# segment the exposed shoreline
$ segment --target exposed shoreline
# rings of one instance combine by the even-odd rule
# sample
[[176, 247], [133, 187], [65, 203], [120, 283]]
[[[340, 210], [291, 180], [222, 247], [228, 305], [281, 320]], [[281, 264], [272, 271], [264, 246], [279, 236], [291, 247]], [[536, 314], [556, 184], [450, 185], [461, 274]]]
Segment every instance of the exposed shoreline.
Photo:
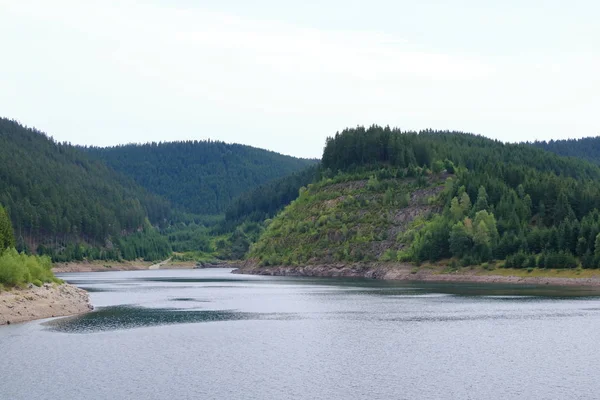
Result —
[[[489, 271], [479, 268], [462, 268], [453, 272], [449, 272], [441, 266], [426, 266], [418, 268], [411, 264], [395, 263], [368, 263], [262, 267], [248, 261], [242, 264], [232, 263], [198, 266], [194, 263], [159, 263], [161, 269], [216, 267], [238, 268], [232, 273], [275, 276], [308, 277], [359, 278], [416, 282], [443, 282], [530, 285], [577, 286], [600, 287], [600, 271], [546, 270], [537, 270], [531, 274], [526, 271], [500, 269]], [[31, 286], [26, 289], [16, 289], [0, 292], [0, 325], [11, 324], [46, 318], [75, 315], [92, 311], [94, 307], [90, 304], [88, 292], [69, 284], [45, 284], [41, 287]], [[63, 264], [54, 269], [55, 272], [78, 272], [148, 270], [152, 264], [141, 262], [116, 263], [107, 268], [103, 263], [75, 263]]]
[[170, 258], [160, 262], [132, 261], [87, 261], [60, 263], [55, 263], [52, 269], [54, 273], [94, 272], [121, 271], [152, 270], [175, 269], [191, 269], [214, 268], [238, 268], [242, 261], [222, 261], [208, 262], [186, 261], [175, 261]]
[[384, 263], [341, 264], [294, 266], [282, 266], [260, 267], [252, 263], [248, 262], [232, 273], [277, 276], [314, 277], [337, 277], [360, 278], [420, 282], [452, 282], [475, 283], [515, 284], [528, 285], [577, 286], [589, 286], [600, 287], [600, 272], [588, 273], [581, 277], [565, 276], [559, 276], [563, 273], [567, 274], [571, 271], [552, 270], [541, 271], [526, 277], [527, 271], [501, 270], [487, 271], [480, 268], [463, 268], [451, 273], [445, 272], [443, 267], [426, 267], [416, 268], [412, 264]]
[[84, 290], [68, 284], [45, 284], [40, 287], [32, 286], [26, 289], [15, 289], [0, 292], [0, 325], [12, 324], [34, 320], [55, 317], [76, 315], [92, 311], [94, 307], [90, 304], [88, 293]]
[[179, 262], [170, 260], [166, 260], [158, 263], [139, 261], [126, 261], [122, 262], [106, 261], [90, 261], [59, 263], [55, 263], [52, 271], [55, 273], [89, 272], [123, 271], [147, 270], [152, 269], [189, 269], [196, 268], [196, 262]]

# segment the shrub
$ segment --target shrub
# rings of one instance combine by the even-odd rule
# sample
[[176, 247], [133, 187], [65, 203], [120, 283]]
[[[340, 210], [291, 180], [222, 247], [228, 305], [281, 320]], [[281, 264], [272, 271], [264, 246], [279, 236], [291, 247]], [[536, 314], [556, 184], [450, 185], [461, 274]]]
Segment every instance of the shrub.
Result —
[[380, 190], [381, 185], [379, 181], [376, 176], [372, 175], [369, 179], [366, 186], [367, 188], [367, 190], [371, 191], [376, 192]]
[[473, 256], [467, 255], [461, 259], [461, 266], [465, 267], [473, 265], [478, 264], [478, 262]]
[[573, 269], [578, 267], [578, 263], [576, 258], [570, 253], [562, 251], [556, 252], [544, 252], [539, 258], [538, 265], [540, 268], [559, 269], [567, 268], [568, 269]]
[[382, 255], [380, 259], [382, 261], [386, 262], [391, 261], [395, 261], [397, 258], [397, 253], [395, 250], [391, 249], [387, 249]]
[[410, 202], [410, 197], [409, 193], [404, 193], [398, 197], [398, 207], [400, 208], [404, 208], [408, 206]]
[[527, 264], [529, 257], [528, 255], [520, 251], [520, 252], [511, 255], [506, 258], [505, 267], [508, 268], [520, 268], [527, 267]]
[[47, 282], [60, 282], [51, 271], [52, 265], [49, 257], [45, 256], [31, 256], [24, 253], [20, 254], [13, 248], [5, 251], [0, 257], [0, 284], [7, 286], [12, 286], [23, 285], [30, 282], [34, 283], [38, 281], [42, 283]]
[[495, 264], [486, 262], [481, 265], [483, 269], [487, 270], [488, 271], [493, 271], [495, 268]]
[[445, 163], [440, 160], [436, 160], [438, 161], [434, 161], [432, 165], [432, 172], [434, 173], [438, 173], [442, 172], [445, 168]]
[[451, 174], [453, 174], [455, 171], [455, 167], [451, 160], [445, 159], [444, 164], [444, 166], [447, 172]]

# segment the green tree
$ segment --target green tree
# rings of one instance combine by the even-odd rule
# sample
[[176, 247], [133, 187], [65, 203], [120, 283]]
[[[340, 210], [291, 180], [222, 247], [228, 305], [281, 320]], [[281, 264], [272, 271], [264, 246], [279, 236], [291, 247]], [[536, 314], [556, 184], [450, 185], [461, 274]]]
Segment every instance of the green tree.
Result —
[[488, 199], [487, 193], [485, 187], [481, 186], [479, 188], [476, 202], [474, 206], [474, 212], [483, 211], [481, 210], [486, 210], [489, 208], [488, 201], [487, 197]]
[[452, 227], [449, 238], [449, 247], [451, 254], [455, 257], [461, 258], [466, 255], [470, 252], [473, 246], [473, 240], [471, 235], [465, 227], [464, 223], [459, 221], [455, 224]]
[[575, 218], [575, 215], [571, 206], [569, 200], [565, 191], [561, 191], [558, 197], [554, 212], [554, 223], [560, 223], [566, 219], [571, 220]]
[[9, 217], [5, 209], [0, 205], [0, 252], [8, 248], [14, 248], [16, 244], [15, 241], [12, 225]]
[[486, 261], [491, 259], [498, 240], [498, 234], [496, 225], [496, 221], [493, 214], [489, 214], [487, 211], [483, 210], [477, 212], [473, 224], [473, 238], [475, 247], [474, 251], [480, 260]]
[[465, 214], [464, 210], [459, 201], [457, 197], [455, 197], [451, 199], [450, 212], [453, 220], [458, 221], [462, 220], [464, 218]]
[[600, 260], [600, 233], [596, 236], [595, 241], [595, 250], [594, 257], [595, 255], [596, 260]]
[[459, 202], [463, 211], [463, 214], [469, 213], [471, 209], [472, 204], [469, 196], [468, 193], [464, 192], [460, 195], [460, 200]]

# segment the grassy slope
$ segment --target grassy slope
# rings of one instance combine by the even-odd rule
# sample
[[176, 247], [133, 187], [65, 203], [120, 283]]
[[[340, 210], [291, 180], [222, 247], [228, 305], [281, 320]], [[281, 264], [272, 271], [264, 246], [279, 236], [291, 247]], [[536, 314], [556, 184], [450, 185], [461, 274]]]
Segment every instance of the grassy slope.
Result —
[[[289, 206], [272, 221], [250, 253], [250, 258], [263, 266], [344, 263], [387, 261], [395, 262], [394, 253], [390, 257], [389, 250], [396, 252], [404, 247], [403, 241], [412, 229], [417, 229], [426, 217], [440, 211], [442, 207], [438, 198], [444, 187], [443, 182], [450, 176], [444, 175], [431, 176], [427, 182], [418, 183], [413, 179], [368, 180], [375, 172], [358, 175], [343, 175], [311, 185]], [[503, 268], [503, 261], [478, 266], [452, 268], [450, 259], [431, 264], [426, 262], [419, 268], [433, 275], [455, 274], [459, 276], [494, 276], [528, 278], [600, 279], [600, 271], [580, 269], [523, 269]], [[371, 265], [382, 265], [378, 262]]]
[[299, 265], [307, 263], [322, 263], [372, 261], [389, 258], [395, 259], [395, 252], [404, 246], [398, 237], [418, 219], [441, 209], [436, 197], [442, 190], [446, 175], [432, 176], [425, 180], [387, 178], [373, 179], [374, 173], [364, 173], [359, 175], [342, 175], [311, 185], [290, 205], [271, 222], [265, 232], [251, 250], [250, 257], [264, 265]]

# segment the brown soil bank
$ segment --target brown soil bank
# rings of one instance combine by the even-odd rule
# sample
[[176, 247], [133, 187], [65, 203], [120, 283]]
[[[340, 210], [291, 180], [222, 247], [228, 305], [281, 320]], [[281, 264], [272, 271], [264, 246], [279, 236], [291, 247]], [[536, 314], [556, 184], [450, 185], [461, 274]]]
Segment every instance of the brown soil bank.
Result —
[[87, 292], [74, 286], [67, 284], [57, 285], [45, 284], [40, 287], [33, 286], [27, 289], [17, 289], [0, 292], [0, 325], [16, 323], [38, 319], [79, 314], [91, 311], [93, 308], [89, 302], [89, 297]]
[[81, 262], [55, 263], [52, 272], [57, 273], [86, 272], [121, 271], [147, 270], [154, 265], [159, 267], [154, 269], [190, 269], [195, 267], [195, 262], [175, 262], [171, 261], [167, 262], [163, 262], [155, 264], [151, 262], [137, 261], [112, 262], [110, 261], [90, 261], [92, 262], [83, 261]]
[[417, 268], [409, 264], [376, 263], [350, 264], [311, 265], [301, 266], [283, 266], [261, 267], [251, 263], [247, 263], [233, 273], [277, 276], [322, 277], [345, 277], [422, 282], [457, 282], [492, 283], [569, 286], [600, 286], [600, 273], [593, 271], [585, 271], [579, 275], [575, 271], [561, 270], [538, 270], [532, 273], [523, 270], [513, 270], [499, 269], [492, 271], [487, 271], [480, 268], [464, 268], [452, 273], [444, 272], [444, 267], [427, 267]]

